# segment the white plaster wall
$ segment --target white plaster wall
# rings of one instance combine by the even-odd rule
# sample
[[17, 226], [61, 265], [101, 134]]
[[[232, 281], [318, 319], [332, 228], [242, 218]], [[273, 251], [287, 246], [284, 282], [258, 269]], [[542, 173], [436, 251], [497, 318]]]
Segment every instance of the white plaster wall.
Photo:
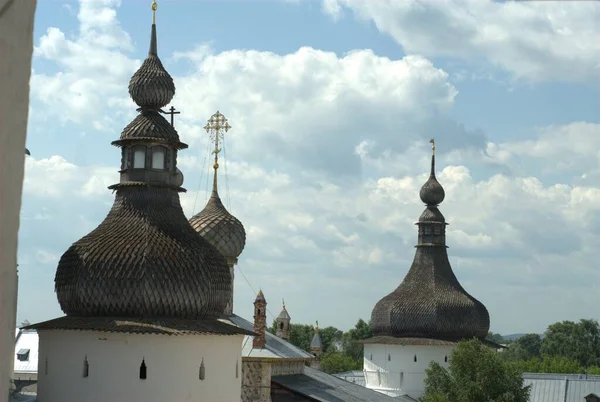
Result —
[[[422, 396], [424, 390], [425, 370], [432, 361], [436, 361], [443, 367], [449, 367], [445, 357], [450, 355], [454, 346], [412, 346], [390, 345], [371, 345], [367, 344], [364, 348], [364, 367], [366, 383], [366, 387], [393, 397], [403, 395], [408, 395], [414, 398], [418, 398]], [[413, 362], [416, 354], [418, 362]]]
[[31, 70], [31, 59], [33, 48], [33, 24], [36, 0], [24, 0], [18, 1], [0, 0], [0, 77], [0, 402], [8, 401], [9, 381], [13, 367], [17, 283], [16, 272], [17, 239], [24, 167], [24, 153], [29, 105], [29, 82]]
[[[39, 331], [40, 345], [38, 371], [38, 402], [63, 402], [67, 401], [88, 402], [179, 402], [186, 401], [209, 402], [239, 402], [241, 398], [241, 381], [242, 377], [241, 346], [243, 336], [192, 335], [180, 336], [103, 333], [88, 331]], [[139, 368], [144, 357], [147, 368], [147, 380], [139, 380]], [[89, 363], [89, 377], [83, 378], [84, 359], [86, 355]], [[199, 368], [203, 358], [205, 367], [205, 380], [199, 380]]]

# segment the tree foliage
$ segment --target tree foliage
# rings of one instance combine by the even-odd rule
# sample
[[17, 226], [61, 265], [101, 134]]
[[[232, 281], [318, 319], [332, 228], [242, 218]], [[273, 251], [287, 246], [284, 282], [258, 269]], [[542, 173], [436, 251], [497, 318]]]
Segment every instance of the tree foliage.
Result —
[[448, 369], [442, 367], [436, 362], [432, 362], [426, 370], [425, 393], [422, 402], [479, 402], [483, 401], [496, 402], [527, 402], [529, 398], [529, 388], [524, 386], [520, 372], [514, 367], [501, 360], [496, 351], [482, 344], [478, 339], [459, 342], [450, 357]]
[[576, 359], [582, 367], [600, 366], [600, 328], [597, 320], [582, 319], [577, 323], [570, 321], [564, 321], [553, 324], [548, 327], [541, 345], [541, 354], [544, 356], [555, 356]]
[[358, 370], [362, 369], [362, 362], [360, 364], [354, 360], [349, 356], [343, 353], [337, 352], [328, 352], [322, 356], [321, 361], [321, 369], [326, 373], [330, 374], [343, 372], [353, 370]]

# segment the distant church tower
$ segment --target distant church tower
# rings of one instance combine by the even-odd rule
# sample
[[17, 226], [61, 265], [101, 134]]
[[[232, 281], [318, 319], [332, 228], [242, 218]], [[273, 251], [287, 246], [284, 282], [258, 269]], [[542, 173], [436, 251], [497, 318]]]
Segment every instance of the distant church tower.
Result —
[[[204, 129], [209, 133], [214, 144], [213, 184], [211, 197], [203, 210], [191, 218], [189, 222], [198, 233], [215, 247], [226, 258], [230, 272], [232, 289], [234, 278], [234, 267], [237, 263], [238, 259], [244, 248], [246, 239], [245, 229], [241, 222], [227, 211], [218, 194], [217, 171], [219, 167], [218, 156], [221, 150], [220, 146], [223, 142], [223, 136], [231, 127], [224, 115], [217, 111], [208, 121]], [[224, 313], [230, 316], [233, 312], [233, 291]]]
[[[197, 234], [187, 221], [180, 204], [179, 193], [183, 191], [183, 176], [177, 167], [178, 152], [186, 147], [175, 129], [161, 114], [175, 94], [175, 84], [158, 57], [156, 27], [154, 15], [148, 56], [129, 82], [129, 95], [139, 107], [139, 113], [112, 144], [121, 148], [120, 182], [109, 187], [116, 192], [114, 203], [108, 215], [98, 227], [68, 248], [59, 261], [55, 278], [55, 289], [60, 306], [66, 316], [29, 326], [39, 332], [38, 397], [40, 401], [55, 402], [91, 400], [102, 402], [117, 401], [176, 402], [189, 400], [191, 394], [195, 401], [216, 402], [240, 401], [241, 381], [235, 370], [240, 365], [243, 336], [253, 333], [218, 320], [232, 295], [231, 276], [226, 260], [212, 245]], [[156, 1], [151, 7], [156, 11]]]
[[413, 398], [420, 398], [424, 390], [425, 370], [433, 360], [445, 367], [456, 342], [474, 337], [484, 340], [488, 333], [490, 322], [489, 314], [484, 305], [467, 293], [459, 283], [449, 263], [445, 239], [446, 221], [437, 206], [444, 200], [445, 192], [435, 176], [435, 143], [431, 139], [432, 149], [431, 170], [430, 177], [420, 190], [420, 198], [427, 205], [418, 222], [418, 242], [413, 263], [405, 278], [398, 288], [378, 302], [372, 311], [371, 326], [374, 337], [364, 341], [364, 368], [367, 387], [391, 396], [407, 395]]
[[260, 290], [254, 302], [254, 331], [257, 335], [253, 337], [253, 346], [256, 348], [264, 348], [266, 344], [266, 329], [267, 325], [266, 320], [266, 309], [267, 303], [262, 290]]
[[290, 324], [291, 318], [286, 308], [284, 301], [282, 309], [276, 320], [276, 326], [277, 324], [276, 332], [276, 336], [277, 336], [285, 340], [289, 341], [290, 337]]
[[310, 364], [315, 369], [321, 370], [321, 358], [323, 354], [323, 348], [318, 325], [318, 320], [316, 326], [314, 330], [314, 334], [310, 346], [310, 352], [314, 357]]

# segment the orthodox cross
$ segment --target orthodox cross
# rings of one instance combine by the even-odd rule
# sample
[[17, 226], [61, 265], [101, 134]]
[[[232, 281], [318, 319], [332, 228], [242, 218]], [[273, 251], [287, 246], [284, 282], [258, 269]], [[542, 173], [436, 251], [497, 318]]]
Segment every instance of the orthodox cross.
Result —
[[170, 115], [171, 123], [171, 124], [174, 128], [174, 116], [175, 114], [179, 114], [182, 112], [176, 110], [174, 106], [171, 106], [168, 112], [161, 110], [160, 111], [161, 113]]
[[218, 111], [211, 116], [204, 128], [210, 136], [210, 140], [214, 142], [215, 146], [213, 153], [215, 154], [214, 166], [213, 166], [215, 170], [218, 169], [218, 155], [221, 150], [219, 147], [220, 142], [222, 142], [224, 138], [224, 133], [228, 132], [231, 127], [228, 122], [224, 115]]

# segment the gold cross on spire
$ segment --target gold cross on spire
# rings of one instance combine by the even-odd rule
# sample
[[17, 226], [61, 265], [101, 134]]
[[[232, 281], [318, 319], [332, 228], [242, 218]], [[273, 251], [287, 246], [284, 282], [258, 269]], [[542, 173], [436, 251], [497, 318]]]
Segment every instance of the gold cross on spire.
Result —
[[211, 116], [204, 128], [210, 136], [210, 140], [214, 142], [215, 146], [213, 153], [215, 154], [214, 166], [213, 166], [215, 170], [218, 169], [218, 155], [221, 150], [219, 147], [220, 142], [222, 142], [224, 138], [224, 133], [228, 132], [231, 128], [226, 117], [218, 111]]
[[151, 7], [153, 12], [153, 18], [152, 23], [155, 24], [156, 22], [156, 16], [157, 4], [156, 0], [153, 0]]

